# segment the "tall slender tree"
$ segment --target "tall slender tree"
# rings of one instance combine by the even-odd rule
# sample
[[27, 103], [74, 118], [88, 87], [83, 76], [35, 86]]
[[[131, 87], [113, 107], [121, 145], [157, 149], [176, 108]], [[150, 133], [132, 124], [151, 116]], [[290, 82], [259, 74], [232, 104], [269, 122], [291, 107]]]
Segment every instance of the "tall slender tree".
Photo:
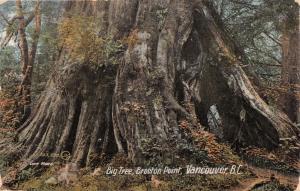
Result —
[[293, 7], [287, 11], [285, 15], [283, 15], [282, 24], [281, 26], [282, 34], [281, 40], [283, 56], [282, 63], [282, 80], [281, 82], [283, 87], [285, 87], [287, 91], [282, 95], [280, 100], [281, 102], [281, 106], [286, 113], [288, 114], [292, 121], [296, 123], [300, 123], [300, 68], [299, 51], [300, 53], [299, 44], [299, 34], [300, 36], [299, 29], [299, 7], [296, 3], [290, 7]]
[[34, 31], [30, 48], [29, 48], [26, 31], [26, 27], [30, 23], [26, 23], [33, 19], [30, 18], [25, 21], [22, 5], [22, 0], [16, 0], [16, 4], [17, 16], [19, 21], [18, 28], [18, 46], [20, 50], [21, 54], [22, 79], [19, 92], [20, 98], [21, 107], [23, 107], [23, 113], [22, 122], [24, 122], [30, 114], [31, 110], [31, 92], [32, 76], [33, 70], [37, 49], [38, 42], [41, 29], [41, 22], [40, 1], [38, 0], [36, 1], [36, 5], [34, 11], [30, 17], [35, 17], [35, 26]]
[[[39, 37], [41, 29], [41, 20], [40, 1], [38, 0], [36, 2], [34, 10], [26, 17], [24, 13], [24, 9], [21, 0], [16, 0], [16, 15], [9, 19], [5, 17], [3, 13], [0, 14], [7, 24], [6, 35], [2, 40], [0, 46], [2, 48], [6, 46], [11, 40], [15, 35], [18, 40], [18, 47], [20, 51], [20, 60], [22, 79], [19, 88], [19, 107], [23, 116], [21, 122], [22, 124], [30, 114], [31, 110], [31, 90], [32, 76], [33, 70], [37, 49]], [[35, 21], [34, 28], [34, 32], [32, 36], [31, 43], [28, 43], [28, 34], [26, 31], [29, 25], [33, 20]]]

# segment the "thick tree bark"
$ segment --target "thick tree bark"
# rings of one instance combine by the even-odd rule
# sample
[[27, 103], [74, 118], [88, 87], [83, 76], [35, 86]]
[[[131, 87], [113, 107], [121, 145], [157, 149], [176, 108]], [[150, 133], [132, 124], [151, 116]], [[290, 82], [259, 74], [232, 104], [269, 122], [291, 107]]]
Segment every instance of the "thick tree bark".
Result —
[[207, 116], [211, 108], [216, 108], [219, 115], [217, 124], [209, 127], [223, 140], [235, 143], [265, 147], [270, 149], [278, 147], [281, 138], [292, 137], [297, 141], [299, 131], [281, 111], [273, 111], [259, 96], [255, 91], [240, 65], [242, 59], [234, 50], [233, 44], [219, 25], [215, 21], [217, 15], [212, 14], [211, 7], [197, 0], [159, 0], [149, 1], [127, 0], [121, 1], [113, 0], [93, 3], [81, 2], [75, 5], [71, 3], [70, 7], [84, 5], [93, 11], [88, 12], [98, 16], [104, 26], [99, 34], [106, 34], [118, 39], [130, 36], [135, 41], [129, 45], [125, 53], [120, 59], [117, 69], [111, 66], [104, 66], [95, 72], [88, 63], [76, 63], [69, 61], [53, 75], [32, 114], [19, 130], [16, 149], [12, 153], [21, 155], [21, 159], [26, 160], [23, 164], [23, 168], [30, 162], [46, 159], [43, 153], [58, 153], [68, 150], [71, 154], [71, 161], [84, 165], [90, 165], [94, 157], [98, 158], [102, 154], [126, 153], [134, 163], [139, 164], [145, 163], [143, 153], [144, 147], [143, 140], [155, 140], [161, 143], [172, 140], [181, 140], [185, 139], [179, 126], [179, 120], [188, 120], [193, 128], [200, 128], [194, 117], [195, 113], [202, 125], [208, 125]]
[[114, 141], [111, 116], [111, 96], [113, 92], [113, 81], [111, 78], [115, 73], [114, 69], [101, 69], [95, 72], [85, 64], [74, 64], [66, 66], [55, 74], [53, 74], [51, 79], [48, 83], [48, 88], [41, 96], [40, 100], [28, 121], [18, 130], [18, 141], [15, 154], [22, 154], [22, 159], [26, 159], [25, 164], [26, 166], [28, 161], [53, 160], [46, 157], [49, 154], [67, 152], [72, 153], [71, 160], [79, 164], [86, 164], [91, 165], [103, 153], [108, 154], [116, 152]]

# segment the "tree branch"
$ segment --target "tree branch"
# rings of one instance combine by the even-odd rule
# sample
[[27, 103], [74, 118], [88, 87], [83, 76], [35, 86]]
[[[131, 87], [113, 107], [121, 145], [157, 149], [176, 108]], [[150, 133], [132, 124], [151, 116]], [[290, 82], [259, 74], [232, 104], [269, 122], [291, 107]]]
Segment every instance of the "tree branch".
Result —
[[[40, 1], [37, 1], [35, 8], [35, 10], [31, 12], [31, 13], [25, 21], [25, 19], [23, 13], [20, 15], [16, 15], [11, 19], [6, 18], [4, 14], [0, 11], [0, 15], [7, 24], [8, 25], [7, 28], [12, 26], [16, 20], [23, 20], [23, 18], [25, 23], [24, 28], [25, 28], [30, 24], [35, 17], [36, 15], [36, 13], [40, 6]], [[14, 34], [18, 32], [19, 31], [11, 31], [5, 30], [7, 31], [6, 35], [0, 44], [0, 49], [4, 48], [9, 42], [14, 35]], [[16, 8], [20, 11], [22, 11], [22, 5], [21, 8]]]
[[10, 22], [0, 10], [0, 15], [7, 24], [10, 24]]
[[265, 31], [262, 33], [264, 34], [273, 41], [280, 46], [282, 46], [282, 44], [277, 40]]

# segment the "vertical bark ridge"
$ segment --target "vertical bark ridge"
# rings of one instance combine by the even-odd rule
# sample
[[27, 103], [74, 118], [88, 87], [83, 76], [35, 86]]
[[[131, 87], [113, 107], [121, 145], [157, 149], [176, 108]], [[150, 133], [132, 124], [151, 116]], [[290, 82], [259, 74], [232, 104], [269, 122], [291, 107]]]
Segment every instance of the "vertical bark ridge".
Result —
[[[150, 4], [145, 1], [140, 1], [136, 22], [136, 27], [138, 31], [136, 36], [137, 42], [132, 48], [128, 49], [125, 55], [125, 61], [119, 66], [119, 70], [117, 75], [114, 99], [114, 114], [113, 116], [116, 120], [115, 132], [117, 139], [118, 147], [120, 151], [127, 150], [130, 159], [138, 163], [137, 159], [141, 157], [140, 150], [142, 147], [140, 140], [144, 138], [152, 138], [157, 137], [163, 141], [180, 134], [177, 123], [177, 108], [183, 109], [177, 102], [174, 96], [175, 93], [174, 86], [176, 70], [175, 67], [181, 56], [181, 50], [184, 44], [187, 40], [192, 29], [192, 6], [186, 1], [168, 1], [170, 2], [155, 1]], [[122, 140], [126, 140], [126, 144], [122, 144]], [[170, 106], [168, 110], [164, 108]], [[156, 27], [161, 25], [161, 28]]]

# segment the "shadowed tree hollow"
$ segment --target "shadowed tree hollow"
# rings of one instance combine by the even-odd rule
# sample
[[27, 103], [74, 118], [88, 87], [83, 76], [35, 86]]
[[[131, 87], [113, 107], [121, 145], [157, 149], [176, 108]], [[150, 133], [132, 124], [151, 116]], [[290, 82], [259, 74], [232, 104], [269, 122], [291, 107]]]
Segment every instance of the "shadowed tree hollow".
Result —
[[[52, 76], [28, 120], [18, 130], [17, 138], [12, 154], [16, 155], [28, 162], [40, 161], [45, 158], [44, 153], [59, 153], [63, 151], [71, 152], [70, 160], [83, 166], [90, 165], [95, 157], [105, 154], [125, 153], [132, 162], [139, 164], [144, 160], [142, 151], [144, 140], [154, 139], [159, 142], [185, 139], [180, 126], [180, 120], [186, 120], [193, 124], [197, 121], [224, 141], [239, 145], [253, 145], [270, 149], [279, 147], [281, 139], [292, 137], [295, 141], [299, 138], [299, 131], [289, 119], [281, 112], [271, 108], [264, 102], [256, 92], [241, 66], [246, 59], [240, 50], [236, 48], [235, 44], [225, 33], [219, 18], [213, 8], [207, 2], [198, 0], [113, 0], [109, 1], [72, 1], [68, 3], [67, 10], [79, 10], [84, 14], [96, 17], [100, 27], [99, 35], [109, 36], [114, 40], [131, 39], [121, 52], [115, 54], [117, 64], [104, 64], [94, 70], [87, 59], [82, 62], [67, 60], [68, 50], [64, 50], [58, 63], [59, 67]], [[195, 124], [193, 128], [201, 128]]]

